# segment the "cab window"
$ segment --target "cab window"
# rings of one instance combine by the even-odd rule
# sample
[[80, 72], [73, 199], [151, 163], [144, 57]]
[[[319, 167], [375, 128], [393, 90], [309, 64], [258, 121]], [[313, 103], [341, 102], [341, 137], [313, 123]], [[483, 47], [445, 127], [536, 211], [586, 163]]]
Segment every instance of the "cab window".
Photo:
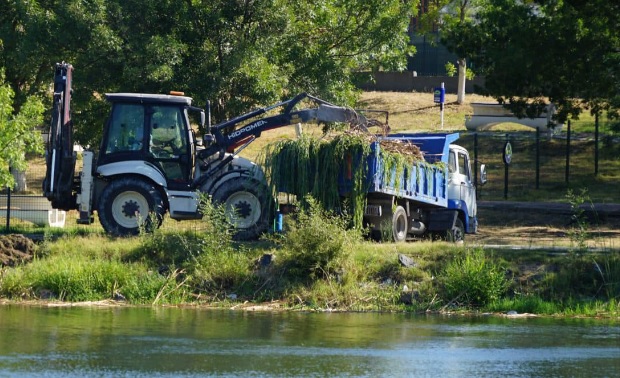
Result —
[[187, 125], [185, 123], [185, 114], [182, 108], [174, 106], [154, 106], [151, 108], [149, 150], [150, 154], [158, 163], [170, 181], [169, 184], [174, 186], [176, 182], [183, 183], [188, 181], [191, 173], [191, 162], [188, 157], [189, 153]]
[[142, 105], [124, 104], [116, 104], [114, 107], [110, 124], [107, 141], [105, 149], [105, 153], [110, 153], [128, 151], [139, 151], [143, 148], [144, 122], [144, 111]]
[[458, 156], [459, 172], [463, 175], [467, 176], [467, 178], [471, 178], [471, 173], [469, 165], [469, 161], [468, 157], [465, 153], [461, 152], [458, 152]]
[[187, 141], [183, 114], [181, 109], [177, 107], [161, 106], [153, 106], [150, 127], [151, 132], [150, 145], [150, 150], [153, 155], [157, 157], [167, 157], [178, 156], [187, 153]]
[[455, 173], [456, 171], [456, 159], [454, 151], [451, 150], [449, 153], [448, 169], [450, 174]]

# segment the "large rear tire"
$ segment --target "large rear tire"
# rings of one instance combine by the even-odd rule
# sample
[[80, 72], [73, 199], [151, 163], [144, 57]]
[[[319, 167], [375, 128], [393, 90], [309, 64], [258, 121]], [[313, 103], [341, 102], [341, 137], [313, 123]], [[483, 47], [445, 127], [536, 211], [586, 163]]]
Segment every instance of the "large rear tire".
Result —
[[406, 241], [408, 229], [408, 221], [406, 211], [402, 206], [397, 206], [393, 214], [392, 219], [392, 233], [394, 242], [398, 243]]
[[129, 177], [113, 181], [105, 187], [99, 200], [98, 209], [99, 220], [106, 233], [117, 236], [129, 236], [139, 234], [141, 226], [145, 231], [153, 231], [161, 225], [164, 212], [164, 203], [160, 193], [152, 184], [137, 178]]
[[234, 227], [234, 233], [233, 238], [236, 240], [250, 240], [255, 239], [268, 229], [270, 223], [271, 205], [271, 197], [265, 185], [256, 180], [240, 177], [228, 180], [218, 187], [212, 197], [215, 204], [224, 204], [227, 221]]

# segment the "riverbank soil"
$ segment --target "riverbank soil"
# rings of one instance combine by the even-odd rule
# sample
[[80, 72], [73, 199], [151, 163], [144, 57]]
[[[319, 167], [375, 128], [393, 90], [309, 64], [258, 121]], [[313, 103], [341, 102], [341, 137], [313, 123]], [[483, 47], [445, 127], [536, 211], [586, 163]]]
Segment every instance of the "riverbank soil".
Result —
[[537, 203], [481, 202], [479, 206], [479, 229], [477, 234], [466, 236], [467, 244], [554, 248], [567, 248], [576, 247], [578, 243], [584, 243], [588, 249], [615, 249], [620, 248], [620, 216], [616, 212], [617, 205], [613, 204], [602, 205], [594, 211], [585, 211], [581, 229], [569, 207], [565, 204]]
[[36, 247], [34, 242], [30, 239], [23, 235], [15, 234], [5, 235], [0, 236], [0, 266], [13, 266], [28, 262], [33, 258]]

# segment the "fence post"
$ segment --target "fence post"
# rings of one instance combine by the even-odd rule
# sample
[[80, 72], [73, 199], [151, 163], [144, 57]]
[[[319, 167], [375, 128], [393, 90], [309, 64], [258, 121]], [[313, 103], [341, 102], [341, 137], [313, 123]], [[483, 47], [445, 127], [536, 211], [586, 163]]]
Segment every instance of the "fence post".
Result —
[[598, 176], [599, 156], [599, 114], [598, 110], [595, 114], [595, 159], [594, 157], [595, 163], [595, 169], [594, 174]]
[[7, 186], [7, 200], [6, 219], [6, 226], [5, 233], [8, 233], [10, 229], [10, 220], [11, 216], [10, 212], [11, 210], [11, 188]]
[[569, 119], [567, 122], [567, 135], [566, 156], [566, 161], [565, 176], [565, 180], [566, 184], [569, 184], [570, 162], [570, 154], [571, 132], [571, 122]]
[[511, 162], [512, 158], [512, 147], [510, 141], [509, 135], [506, 133], [506, 141], [503, 150], [504, 176], [504, 199], [507, 200], [508, 198], [508, 186], [509, 166]]
[[537, 127], [536, 130], [536, 188], [537, 190], [540, 186], [540, 128]]

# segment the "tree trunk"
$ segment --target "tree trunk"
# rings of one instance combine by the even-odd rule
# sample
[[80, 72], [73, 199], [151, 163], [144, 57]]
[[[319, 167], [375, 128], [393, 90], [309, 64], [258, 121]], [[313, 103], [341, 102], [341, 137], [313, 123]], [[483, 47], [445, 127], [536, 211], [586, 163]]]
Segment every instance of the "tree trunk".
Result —
[[25, 192], [27, 189], [26, 171], [18, 171], [14, 169], [11, 169], [11, 173], [14, 179], [15, 184], [14, 185], [13, 189], [16, 193]]
[[466, 74], [466, 58], [458, 58], [458, 79], [457, 100], [458, 104], [463, 104], [465, 100], [465, 96]]

